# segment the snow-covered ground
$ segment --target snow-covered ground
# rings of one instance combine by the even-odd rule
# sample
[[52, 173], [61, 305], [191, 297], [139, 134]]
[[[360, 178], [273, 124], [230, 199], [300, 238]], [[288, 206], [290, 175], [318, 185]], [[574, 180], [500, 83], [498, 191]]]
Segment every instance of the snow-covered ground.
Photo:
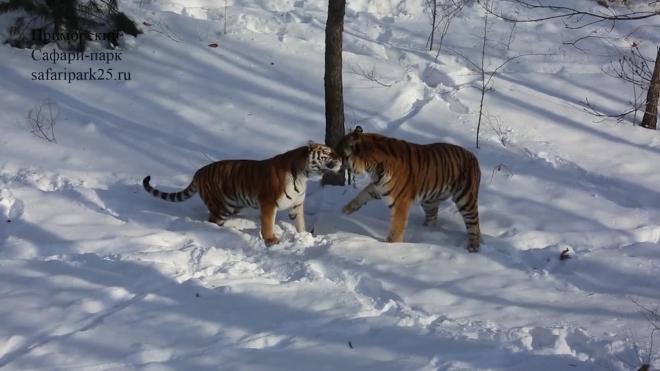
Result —
[[[639, 366], [649, 352], [651, 328], [636, 302], [652, 308], [660, 304], [660, 136], [627, 122], [597, 121], [580, 104], [586, 100], [610, 114], [624, 109], [633, 89], [603, 74], [614, 46], [625, 48], [626, 41], [586, 41], [592, 51], [586, 54], [565, 43], [581, 36], [558, 21], [512, 25], [491, 18], [485, 64], [492, 70], [511, 56], [529, 53], [544, 54], [515, 59], [500, 71], [486, 97], [487, 120], [482, 124], [480, 150], [474, 147], [479, 100], [479, 76], [466, 58], [479, 65], [484, 12], [472, 5], [455, 21], [439, 57], [423, 48], [430, 28], [423, 0], [358, 0], [349, 2], [345, 20], [345, 96], [347, 125], [423, 143], [443, 141], [464, 145], [479, 157], [483, 174], [480, 205], [484, 244], [479, 254], [467, 254], [465, 230], [453, 204], [442, 206], [436, 227], [423, 228], [421, 207], [413, 208], [404, 243], [384, 244], [389, 222], [387, 206], [375, 201], [349, 217], [339, 211], [360, 189], [310, 185], [306, 209], [308, 225], [315, 233], [298, 234], [283, 212], [275, 228], [283, 243], [266, 249], [259, 235], [257, 211], [247, 211], [220, 228], [205, 221], [207, 211], [198, 197], [183, 203], [166, 203], [144, 193], [139, 182], [148, 173], [161, 190], [183, 189], [197, 167], [222, 158], [264, 158], [312, 140], [322, 141], [324, 133], [323, 78], [325, 0], [234, 0], [225, 5], [217, 0], [120, 1], [122, 9], [143, 24], [144, 35], [124, 40], [120, 62], [80, 62], [64, 65], [32, 60], [30, 51], [0, 46], [0, 218], [0, 311], [0, 369], [311, 370], [628, 370]], [[86, 72], [91, 67], [130, 72], [131, 81], [31, 81], [31, 73], [48, 69]], [[28, 110], [47, 98], [59, 109], [54, 144], [35, 138], [25, 126]], [[652, 50], [660, 41], [660, 35], [641, 27], [633, 38]], [[638, 25], [617, 24], [613, 35], [626, 35]], [[558, 255], [567, 248], [572, 258], [561, 262]], [[377, 83], [358, 74], [372, 71]], [[644, 22], [658, 27], [658, 18]], [[660, 354], [657, 335], [654, 357]]]

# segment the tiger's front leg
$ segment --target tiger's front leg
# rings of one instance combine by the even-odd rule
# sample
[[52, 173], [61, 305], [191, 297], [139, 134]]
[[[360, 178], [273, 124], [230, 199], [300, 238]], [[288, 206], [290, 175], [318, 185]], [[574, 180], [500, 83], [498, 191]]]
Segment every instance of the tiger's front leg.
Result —
[[413, 200], [401, 199], [396, 201], [392, 207], [391, 223], [390, 230], [389, 234], [387, 238], [387, 242], [402, 242], [403, 239], [411, 205]]
[[304, 202], [293, 206], [289, 211], [289, 218], [295, 221], [295, 224], [297, 232], [300, 233], [305, 231], [304, 208]]
[[265, 245], [268, 246], [279, 243], [279, 239], [275, 236], [273, 231], [277, 208], [275, 204], [266, 203], [262, 203], [260, 208], [261, 233], [264, 240]]
[[371, 184], [366, 187], [352, 200], [342, 209], [342, 212], [346, 214], [351, 214], [359, 209], [369, 201], [373, 199], [380, 199], [381, 197], [374, 184]]

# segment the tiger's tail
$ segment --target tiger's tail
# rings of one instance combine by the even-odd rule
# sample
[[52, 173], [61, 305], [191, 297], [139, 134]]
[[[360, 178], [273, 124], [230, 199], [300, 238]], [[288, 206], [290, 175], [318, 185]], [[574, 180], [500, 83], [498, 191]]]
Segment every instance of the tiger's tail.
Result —
[[180, 202], [186, 200], [190, 198], [197, 193], [197, 183], [193, 178], [193, 180], [188, 187], [181, 191], [172, 193], [164, 192], [158, 190], [152, 187], [149, 183], [151, 178], [150, 176], [146, 176], [143, 180], [142, 184], [145, 190], [154, 196], [160, 198], [164, 200], [168, 200], [174, 202]]

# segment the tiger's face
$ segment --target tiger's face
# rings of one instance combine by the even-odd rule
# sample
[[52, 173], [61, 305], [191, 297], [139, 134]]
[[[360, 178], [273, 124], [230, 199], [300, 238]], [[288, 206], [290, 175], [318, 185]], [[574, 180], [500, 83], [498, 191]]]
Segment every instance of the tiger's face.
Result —
[[342, 159], [331, 147], [318, 143], [311, 142], [308, 144], [309, 150], [308, 158], [306, 170], [313, 175], [319, 175], [325, 172], [339, 172], [342, 167]]
[[367, 169], [368, 165], [367, 154], [369, 146], [365, 142], [365, 135], [363, 135], [363, 130], [361, 126], [357, 126], [352, 132], [344, 136], [337, 146], [336, 150], [342, 158], [346, 166], [352, 171], [357, 174], [364, 173]]

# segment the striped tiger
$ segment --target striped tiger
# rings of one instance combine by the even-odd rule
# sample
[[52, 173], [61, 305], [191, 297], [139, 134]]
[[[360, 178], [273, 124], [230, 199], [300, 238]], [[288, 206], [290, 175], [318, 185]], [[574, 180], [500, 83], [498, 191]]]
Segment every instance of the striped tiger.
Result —
[[345, 166], [356, 174], [367, 173], [371, 176], [371, 183], [344, 207], [342, 211], [350, 215], [372, 199], [384, 199], [391, 210], [391, 224], [387, 242], [402, 242], [410, 208], [413, 202], [420, 203], [425, 213], [424, 225], [432, 225], [437, 219], [438, 207], [440, 202], [451, 197], [461, 214], [467, 229], [468, 239], [467, 249], [471, 252], [478, 252], [481, 243], [478, 209], [478, 197], [481, 174], [477, 158], [469, 151], [459, 146], [445, 143], [437, 143], [425, 145], [416, 144], [372, 133], [364, 133], [361, 127], [357, 126], [354, 131], [343, 137], [337, 147], [337, 152], [343, 156]]
[[162, 192], [154, 188], [149, 184], [151, 177], [147, 176], [143, 181], [144, 189], [156, 197], [175, 202], [185, 201], [198, 192], [209, 210], [209, 221], [222, 226], [227, 218], [238, 213], [243, 207], [260, 208], [261, 234], [267, 247], [280, 241], [274, 234], [273, 229], [277, 210], [289, 209], [289, 217], [295, 221], [296, 231], [305, 232], [304, 206], [307, 178], [318, 176], [327, 171], [338, 172], [342, 165], [341, 159], [329, 146], [311, 142], [306, 146], [297, 148], [265, 160], [227, 160], [211, 163], [199, 169], [186, 189], [175, 193]]

